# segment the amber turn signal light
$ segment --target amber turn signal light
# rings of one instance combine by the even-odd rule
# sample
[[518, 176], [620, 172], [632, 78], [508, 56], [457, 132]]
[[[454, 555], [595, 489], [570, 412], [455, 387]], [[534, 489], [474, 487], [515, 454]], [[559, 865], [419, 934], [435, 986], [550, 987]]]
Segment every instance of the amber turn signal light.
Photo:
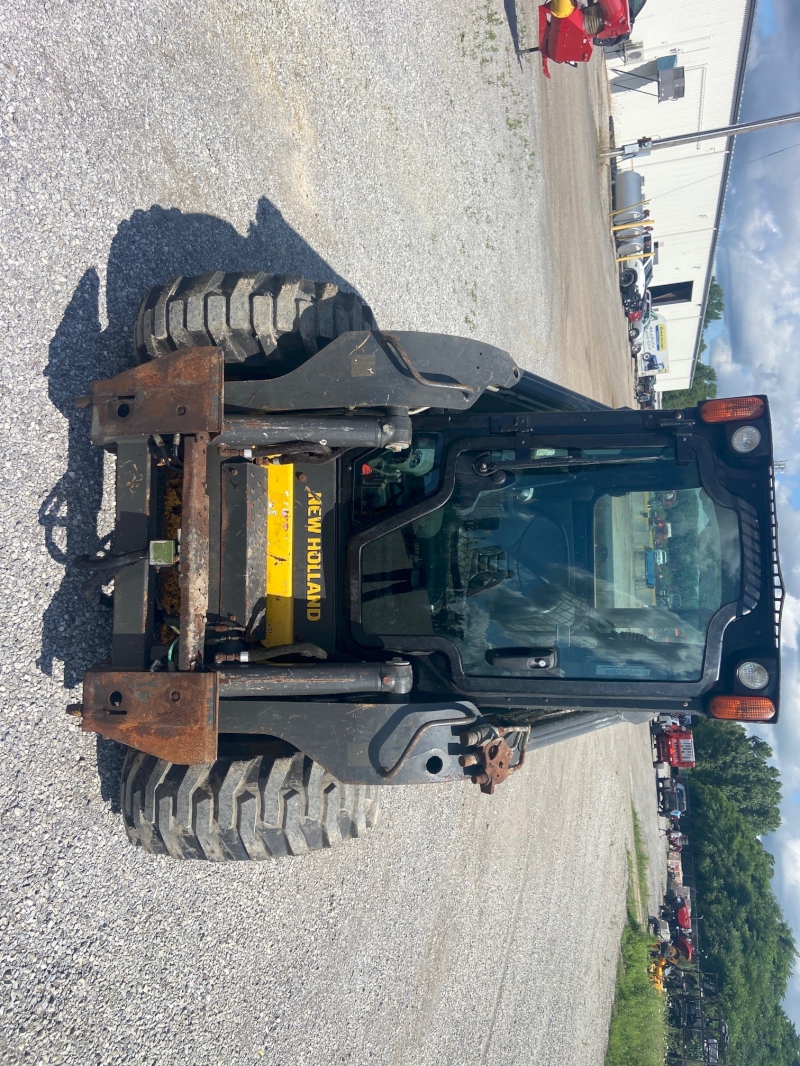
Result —
[[771, 699], [760, 697], [716, 696], [711, 700], [709, 708], [711, 715], [718, 719], [727, 719], [741, 721], [769, 721], [775, 714], [775, 707]]
[[749, 397], [735, 397], [709, 400], [700, 407], [700, 418], [707, 423], [718, 423], [754, 419], [759, 417], [763, 414], [765, 407], [763, 400], [758, 397], [751, 396]]

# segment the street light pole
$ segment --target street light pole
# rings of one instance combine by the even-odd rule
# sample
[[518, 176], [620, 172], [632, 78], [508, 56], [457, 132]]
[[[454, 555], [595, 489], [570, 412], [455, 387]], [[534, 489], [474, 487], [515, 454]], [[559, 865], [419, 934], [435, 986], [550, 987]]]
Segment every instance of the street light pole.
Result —
[[643, 137], [633, 144], [606, 150], [600, 153], [602, 158], [628, 158], [643, 152], [647, 153], [658, 148], [664, 148], [735, 135], [756, 130], [770, 128], [794, 122], [800, 121], [800, 112], [767, 119], [752, 121], [700, 132], [655, 139], [648, 137]]

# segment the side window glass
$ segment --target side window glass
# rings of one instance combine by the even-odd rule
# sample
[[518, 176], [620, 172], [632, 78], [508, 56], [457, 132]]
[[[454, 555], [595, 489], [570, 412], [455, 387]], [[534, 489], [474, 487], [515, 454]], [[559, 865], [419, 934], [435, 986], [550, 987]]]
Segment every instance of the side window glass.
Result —
[[354, 503], [356, 514], [365, 516], [382, 514], [410, 506], [436, 491], [440, 483], [442, 442], [438, 435], [416, 435], [409, 450], [397, 453], [384, 449], [375, 450], [359, 460], [356, 466], [354, 481]]

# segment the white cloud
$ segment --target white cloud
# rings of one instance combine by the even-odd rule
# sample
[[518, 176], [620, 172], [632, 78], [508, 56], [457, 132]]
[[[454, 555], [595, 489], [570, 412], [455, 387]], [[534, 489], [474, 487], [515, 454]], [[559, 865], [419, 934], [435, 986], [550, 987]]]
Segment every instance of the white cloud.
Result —
[[719, 396], [742, 395], [762, 391], [757, 387], [751, 368], [745, 364], [734, 359], [733, 351], [729, 336], [726, 332], [714, 338], [709, 347], [709, 360], [717, 373]]
[[800, 631], [800, 598], [787, 594], [784, 602], [782, 618], [782, 648], [797, 650], [798, 646], [798, 635]]
[[782, 862], [782, 868], [784, 887], [789, 887], [800, 888], [800, 839], [794, 839], [786, 842], [783, 849]]

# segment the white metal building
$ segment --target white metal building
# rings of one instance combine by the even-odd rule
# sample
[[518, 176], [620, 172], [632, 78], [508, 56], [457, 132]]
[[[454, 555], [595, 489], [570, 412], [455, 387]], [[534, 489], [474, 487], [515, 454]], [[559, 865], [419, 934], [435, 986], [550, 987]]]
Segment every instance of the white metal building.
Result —
[[[611, 93], [615, 143], [619, 146], [634, 142], [643, 136], [661, 137], [726, 126], [737, 119], [757, 0], [649, 0], [635, 21], [630, 41], [606, 56]], [[658, 389], [688, 388], [697, 356], [734, 140], [722, 138], [693, 145], [657, 150], [648, 157], [619, 163], [620, 167], [634, 166], [645, 178], [645, 194], [654, 224], [653, 239], [659, 244], [652, 284], [664, 300], [676, 299], [681, 302], [659, 303], [658, 311], [667, 320], [669, 371], [656, 377]]]

